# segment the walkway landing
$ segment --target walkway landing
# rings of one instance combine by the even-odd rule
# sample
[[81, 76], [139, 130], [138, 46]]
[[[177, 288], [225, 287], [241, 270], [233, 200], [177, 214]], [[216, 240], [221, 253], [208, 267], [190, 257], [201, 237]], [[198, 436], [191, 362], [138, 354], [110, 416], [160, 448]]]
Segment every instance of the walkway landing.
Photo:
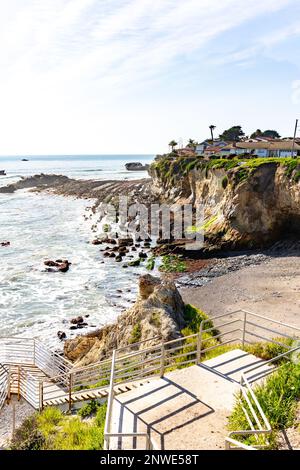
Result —
[[[151, 438], [155, 448], [168, 450], [203, 449], [224, 449], [225, 438], [228, 434], [227, 425], [227, 418], [232, 411], [242, 372], [260, 364], [259, 373], [260, 380], [271, 368], [262, 360], [241, 350], [237, 349], [197, 365], [168, 373], [164, 378], [153, 380], [140, 389], [124, 393], [115, 398], [113, 412], [111, 432], [150, 432]], [[145, 438], [138, 438], [111, 438], [110, 448], [115, 449], [145, 448]]]

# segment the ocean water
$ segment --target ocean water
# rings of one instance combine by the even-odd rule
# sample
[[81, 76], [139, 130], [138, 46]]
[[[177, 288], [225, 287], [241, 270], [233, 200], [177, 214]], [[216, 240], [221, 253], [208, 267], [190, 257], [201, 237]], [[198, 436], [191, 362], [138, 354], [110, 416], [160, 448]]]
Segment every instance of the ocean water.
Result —
[[[136, 296], [137, 277], [143, 272], [143, 268], [122, 269], [113, 259], [103, 259], [99, 246], [90, 245], [93, 238], [92, 223], [86, 216], [93, 201], [80, 200], [58, 196], [32, 193], [24, 189], [12, 194], [0, 194], [0, 241], [11, 241], [10, 247], [0, 247], [1, 268], [0, 273], [0, 336], [10, 335], [33, 336], [41, 338], [48, 345], [54, 347], [60, 346], [56, 331], [64, 330], [69, 339], [79, 333], [90, 331], [113, 321], [122, 310], [131, 306]], [[0, 177], [0, 185], [8, 184], [24, 176], [43, 172], [63, 174], [71, 177], [89, 179], [119, 179], [147, 177], [145, 172], [130, 173], [124, 170], [124, 164], [129, 161], [152, 162], [153, 156], [126, 156], [107, 157], [28, 157], [30, 162], [21, 162], [19, 158], [0, 157], [0, 169], [6, 169], [7, 177]], [[50, 273], [45, 271], [44, 260], [66, 258], [73, 262], [69, 273]], [[69, 319], [79, 315], [88, 316], [86, 320], [89, 325], [87, 329], [75, 331], [69, 330]]]

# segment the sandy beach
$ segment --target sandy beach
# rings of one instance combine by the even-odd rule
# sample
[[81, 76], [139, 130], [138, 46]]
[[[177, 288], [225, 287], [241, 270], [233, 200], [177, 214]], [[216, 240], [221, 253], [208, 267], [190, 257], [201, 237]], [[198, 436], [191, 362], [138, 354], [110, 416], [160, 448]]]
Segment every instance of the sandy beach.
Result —
[[203, 287], [188, 287], [180, 290], [185, 302], [193, 304], [212, 317], [240, 309], [244, 309], [284, 322], [300, 327], [300, 258], [296, 256], [271, 257], [266, 261], [258, 265], [249, 266], [216, 278]]

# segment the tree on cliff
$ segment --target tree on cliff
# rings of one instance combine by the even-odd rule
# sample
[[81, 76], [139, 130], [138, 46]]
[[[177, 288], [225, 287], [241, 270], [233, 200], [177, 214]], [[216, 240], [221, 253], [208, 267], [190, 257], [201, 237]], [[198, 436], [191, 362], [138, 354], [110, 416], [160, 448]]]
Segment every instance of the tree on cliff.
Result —
[[216, 126], [214, 125], [210, 125], [209, 127], [211, 134], [212, 142], [214, 142], [214, 133], [213, 135], [215, 128], [216, 130]]
[[277, 131], [275, 130], [266, 130], [263, 132], [259, 129], [257, 129], [251, 136], [251, 138], [264, 137], [272, 138], [274, 139], [278, 139], [281, 137]]
[[272, 138], [275, 139], [279, 139], [281, 137], [279, 133], [275, 130], [267, 130], [263, 132], [263, 136], [266, 137]]
[[169, 147], [170, 147], [173, 152], [174, 150], [174, 149], [178, 144], [175, 140], [171, 140], [169, 143]]
[[234, 126], [226, 130], [219, 136], [220, 138], [221, 139], [225, 141], [236, 141], [234, 142], [240, 141], [241, 137], [245, 136], [245, 134], [243, 131], [241, 126]]
[[262, 137], [263, 134], [261, 130], [259, 129], [258, 129], [253, 133], [251, 134], [250, 138], [253, 139], [258, 137]]

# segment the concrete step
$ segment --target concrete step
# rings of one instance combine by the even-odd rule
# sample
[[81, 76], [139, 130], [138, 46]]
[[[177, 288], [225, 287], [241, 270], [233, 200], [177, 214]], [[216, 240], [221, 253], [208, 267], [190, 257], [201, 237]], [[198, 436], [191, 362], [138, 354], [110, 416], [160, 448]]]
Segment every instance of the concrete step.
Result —
[[[260, 372], [259, 377], [261, 381], [262, 373], [269, 373], [271, 369], [264, 361], [240, 350], [233, 350], [201, 364], [168, 373], [164, 378], [154, 380], [140, 388], [117, 396], [114, 401], [112, 426], [111, 432], [122, 432], [127, 433], [148, 431], [156, 449], [182, 450], [189, 449], [224, 449], [225, 438], [228, 434], [227, 425], [227, 419], [234, 405], [235, 395], [240, 387], [241, 374], [258, 364]], [[111, 439], [111, 448], [133, 449], [133, 438], [121, 440]], [[144, 445], [139, 440], [138, 445]]]

